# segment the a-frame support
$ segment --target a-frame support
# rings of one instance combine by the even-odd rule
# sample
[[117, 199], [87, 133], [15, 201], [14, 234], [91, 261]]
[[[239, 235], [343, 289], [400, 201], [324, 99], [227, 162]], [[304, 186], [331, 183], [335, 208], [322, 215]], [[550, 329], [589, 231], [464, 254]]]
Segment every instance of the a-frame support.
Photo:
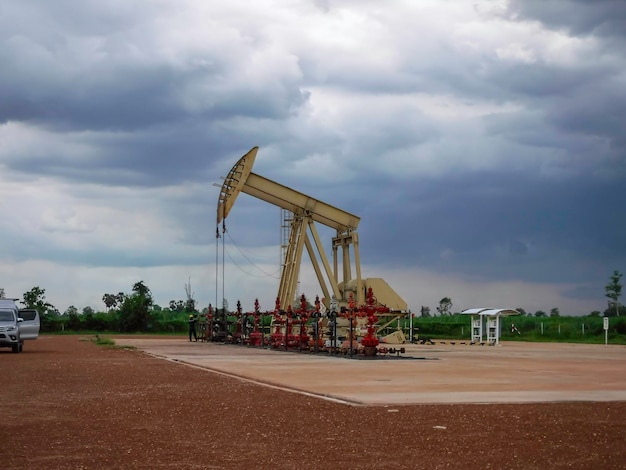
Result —
[[[364, 303], [365, 292], [362, 286], [358, 240], [356, 229], [360, 221], [359, 217], [251, 172], [258, 149], [254, 147], [235, 164], [223, 183], [217, 207], [217, 224], [221, 222], [227, 217], [240, 191], [289, 211], [294, 214], [279, 287], [278, 297], [282, 306], [291, 305], [295, 301], [297, 285], [303, 250], [306, 247], [325, 298], [326, 308], [330, 307], [330, 293], [336, 298], [340, 306], [346, 306], [349, 300], [346, 292], [349, 287], [355, 291], [355, 296], [359, 305]], [[316, 222], [335, 229], [337, 234], [333, 241], [333, 269], [332, 273], [314, 224]], [[350, 246], [353, 247], [356, 279], [352, 280], [351, 267]], [[338, 247], [342, 248], [342, 268], [341, 285], [338, 270]], [[322, 263], [323, 271], [314, 253], [316, 248]], [[324, 273], [330, 284], [330, 290], [326, 284]], [[315, 246], [310, 241], [307, 230], [313, 239]]]

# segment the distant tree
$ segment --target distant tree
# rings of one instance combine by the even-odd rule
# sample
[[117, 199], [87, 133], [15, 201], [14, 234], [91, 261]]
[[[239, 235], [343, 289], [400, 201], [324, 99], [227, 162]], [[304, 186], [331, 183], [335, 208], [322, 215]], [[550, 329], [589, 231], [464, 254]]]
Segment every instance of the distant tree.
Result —
[[430, 307], [426, 306], [421, 306], [421, 311], [420, 309], [421, 315], [421, 317], [425, 317], [423, 318], [429, 317], [431, 316], [430, 311]]
[[550, 311], [550, 317], [559, 317], [560, 315], [559, 309], [557, 308], [552, 308]]
[[622, 275], [619, 271], [615, 270], [613, 274], [610, 278], [610, 282], [605, 286], [606, 297], [609, 299], [609, 309], [614, 308], [616, 316], [619, 316], [619, 298], [621, 294], [622, 286], [620, 282]]
[[181, 300], [176, 301], [172, 299], [169, 303], [169, 309], [173, 312], [183, 312], [185, 309], [185, 302]]
[[132, 291], [141, 296], [147, 299], [149, 298], [150, 300], [150, 305], [152, 305], [152, 298], [150, 290], [144, 283], [143, 281], [138, 281], [140, 282], [135, 283], [132, 288]]
[[68, 317], [67, 326], [68, 329], [77, 331], [81, 329], [81, 320], [79, 317], [77, 307], [71, 306], [63, 313]]
[[439, 304], [440, 305], [436, 308], [440, 315], [450, 315], [450, 311], [452, 307], [452, 303], [451, 298], [447, 297], [445, 297], [440, 300]]
[[93, 308], [89, 306], [87, 306], [82, 309], [82, 314], [85, 315], [93, 315], [95, 312]]
[[23, 300], [19, 302], [21, 303], [27, 308], [33, 308], [39, 311], [40, 314], [47, 314], [51, 311], [58, 311], [52, 304], [48, 303], [45, 299], [45, 289], [35, 286], [29, 291], [23, 294]]
[[117, 306], [118, 302], [117, 296], [114, 294], [105, 293], [102, 298], [102, 300], [104, 303], [107, 309], [107, 311]]
[[589, 315], [591, 317], [597, 317], [601, 316], [601, 312], [596, 310], [592, 311]]
[[539, 310], [535, 312], [535, 317], [546, 317], [546, 313], [544, 311], [540, 310]]
[[64, 315], [74, 315], [74, 316], [78, 315], [78, 309], [74, 306], [72, 305], [68, 307], [64, 313]]
[[517, 310], [519, 312], [520, 312], [521, 315], [526, 316], [527, 316], [527, 311], [526, 313], [525, 309], [519, 307], [514, 310]]
[[4, 299], [5, 297], [5, 290], [4, 288], [0, 288], [0, 299]]
[[194, 292], [192, 292], [191, 283], [190, 277], [189, 276], [189, 281], [185, 286], [186, 299], [185, 306], [185, 311], [190, 312], [196, 312], [196, 300], [192, 297], [194, 297]]
[[622, 316], [626, 316], [626, 306], [619, 304], [617, 310], [614, 305], [612, 305], [603, 312], [603, 316], [609, 317]]
[[118, 316], [119, 314], [120, 329], [123, 331], [143, 331], [147, 330], [150, 319], [150, 309], [153, 304], [153, 299], [149, 288], [141, 281], [134, 284], [132, 290], [134, 293], [128, 296], [124, 295], [124, 300], [119, 308]]

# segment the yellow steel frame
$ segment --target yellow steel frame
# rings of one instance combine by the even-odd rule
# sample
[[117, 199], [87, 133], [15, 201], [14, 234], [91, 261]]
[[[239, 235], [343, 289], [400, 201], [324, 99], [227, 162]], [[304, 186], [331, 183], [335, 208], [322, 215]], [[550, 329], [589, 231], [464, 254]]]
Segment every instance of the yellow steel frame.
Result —
[[[336, 298], [340, 306], [344, 306], [349, 302], [339, 285], [346, 287], [352, 279], [350, 248], [352, 245], [356, 274], [356, 300], [360, 306], [364, 301], [363, 281], [361, 277], [357, 230], [360, 218], [357, 216], [251, 172], [259, 147], [254, 147], [239, 160], [232, 168], [225, 179], [220, 191], [217, 209], [217, 223], [222, 222], [228, 215], [238, 195], [242, 192], [292, 212], [294, 214], [278, 292], [278, 297], [281, 305], [284, 309], [296, 299], [296, 292], [303, 251], [305, 247], [310, 258], [317, 278], [323, 293], [326, 307], [329, 307], [331, 294]], [[335, 229], [337, 234], [333, 239], [333, 271], [324, 251], [315, 225], [316, 222]], [[342, 284], [340, 284], [338, 269], [338, 248], [342, 248]], [[330, 282], [330, 290], [325, 281]]]

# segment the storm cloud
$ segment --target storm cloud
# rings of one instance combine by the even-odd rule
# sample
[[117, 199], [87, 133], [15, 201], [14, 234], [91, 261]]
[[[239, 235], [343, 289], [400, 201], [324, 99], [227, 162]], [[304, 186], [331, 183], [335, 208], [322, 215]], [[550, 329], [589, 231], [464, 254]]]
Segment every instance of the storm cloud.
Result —
[[[191, 275], [199, 284], [196, 294], [202, 306], [215, 301], [216, 267], [215, 209], [221, 178], [250, 147], [260, 146], [255, 172], [361, 216], [361, 254], [366, 277], [391, 277], [414, 312], [449, 295], [459, 310], [492, 301], [532, 311], [557, 307], [566, 315], [605, 309], [604, 286], [613, 270], [626, 266], [626, 225], [622, 217], [626, 174], [626, 9], [617, 1], [402, 2], [265, 2], [133, 1], [6, 1], [0, 6], [0, 205], [3, 221], [2, 285], [9, 296], [19, 296], [36, 284], [47, 289], [48, 299], [62, 310], [69, 305], [98, 307], [103, 293], [128, 290], [133, 283], [144, 279], [162, 305], [184, 296], [183, 285]], [[228, 222], [229, 255], [226, 297], [248, 304], [258, 295], [270, 309], [277, 286], [280, 224], [278, 210], [242, 194]], [[304, 272], [303, 288], [313, 284]]]

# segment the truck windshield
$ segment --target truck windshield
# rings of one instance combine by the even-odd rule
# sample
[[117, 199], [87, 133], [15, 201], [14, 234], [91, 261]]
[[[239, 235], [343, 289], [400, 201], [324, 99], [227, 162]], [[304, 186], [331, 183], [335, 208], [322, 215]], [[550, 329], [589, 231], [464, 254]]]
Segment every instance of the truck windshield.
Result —
[[12, 311], [8, 310], [0, 310], [0, 321], [13, 321], [16, 319], [15, 318]]

